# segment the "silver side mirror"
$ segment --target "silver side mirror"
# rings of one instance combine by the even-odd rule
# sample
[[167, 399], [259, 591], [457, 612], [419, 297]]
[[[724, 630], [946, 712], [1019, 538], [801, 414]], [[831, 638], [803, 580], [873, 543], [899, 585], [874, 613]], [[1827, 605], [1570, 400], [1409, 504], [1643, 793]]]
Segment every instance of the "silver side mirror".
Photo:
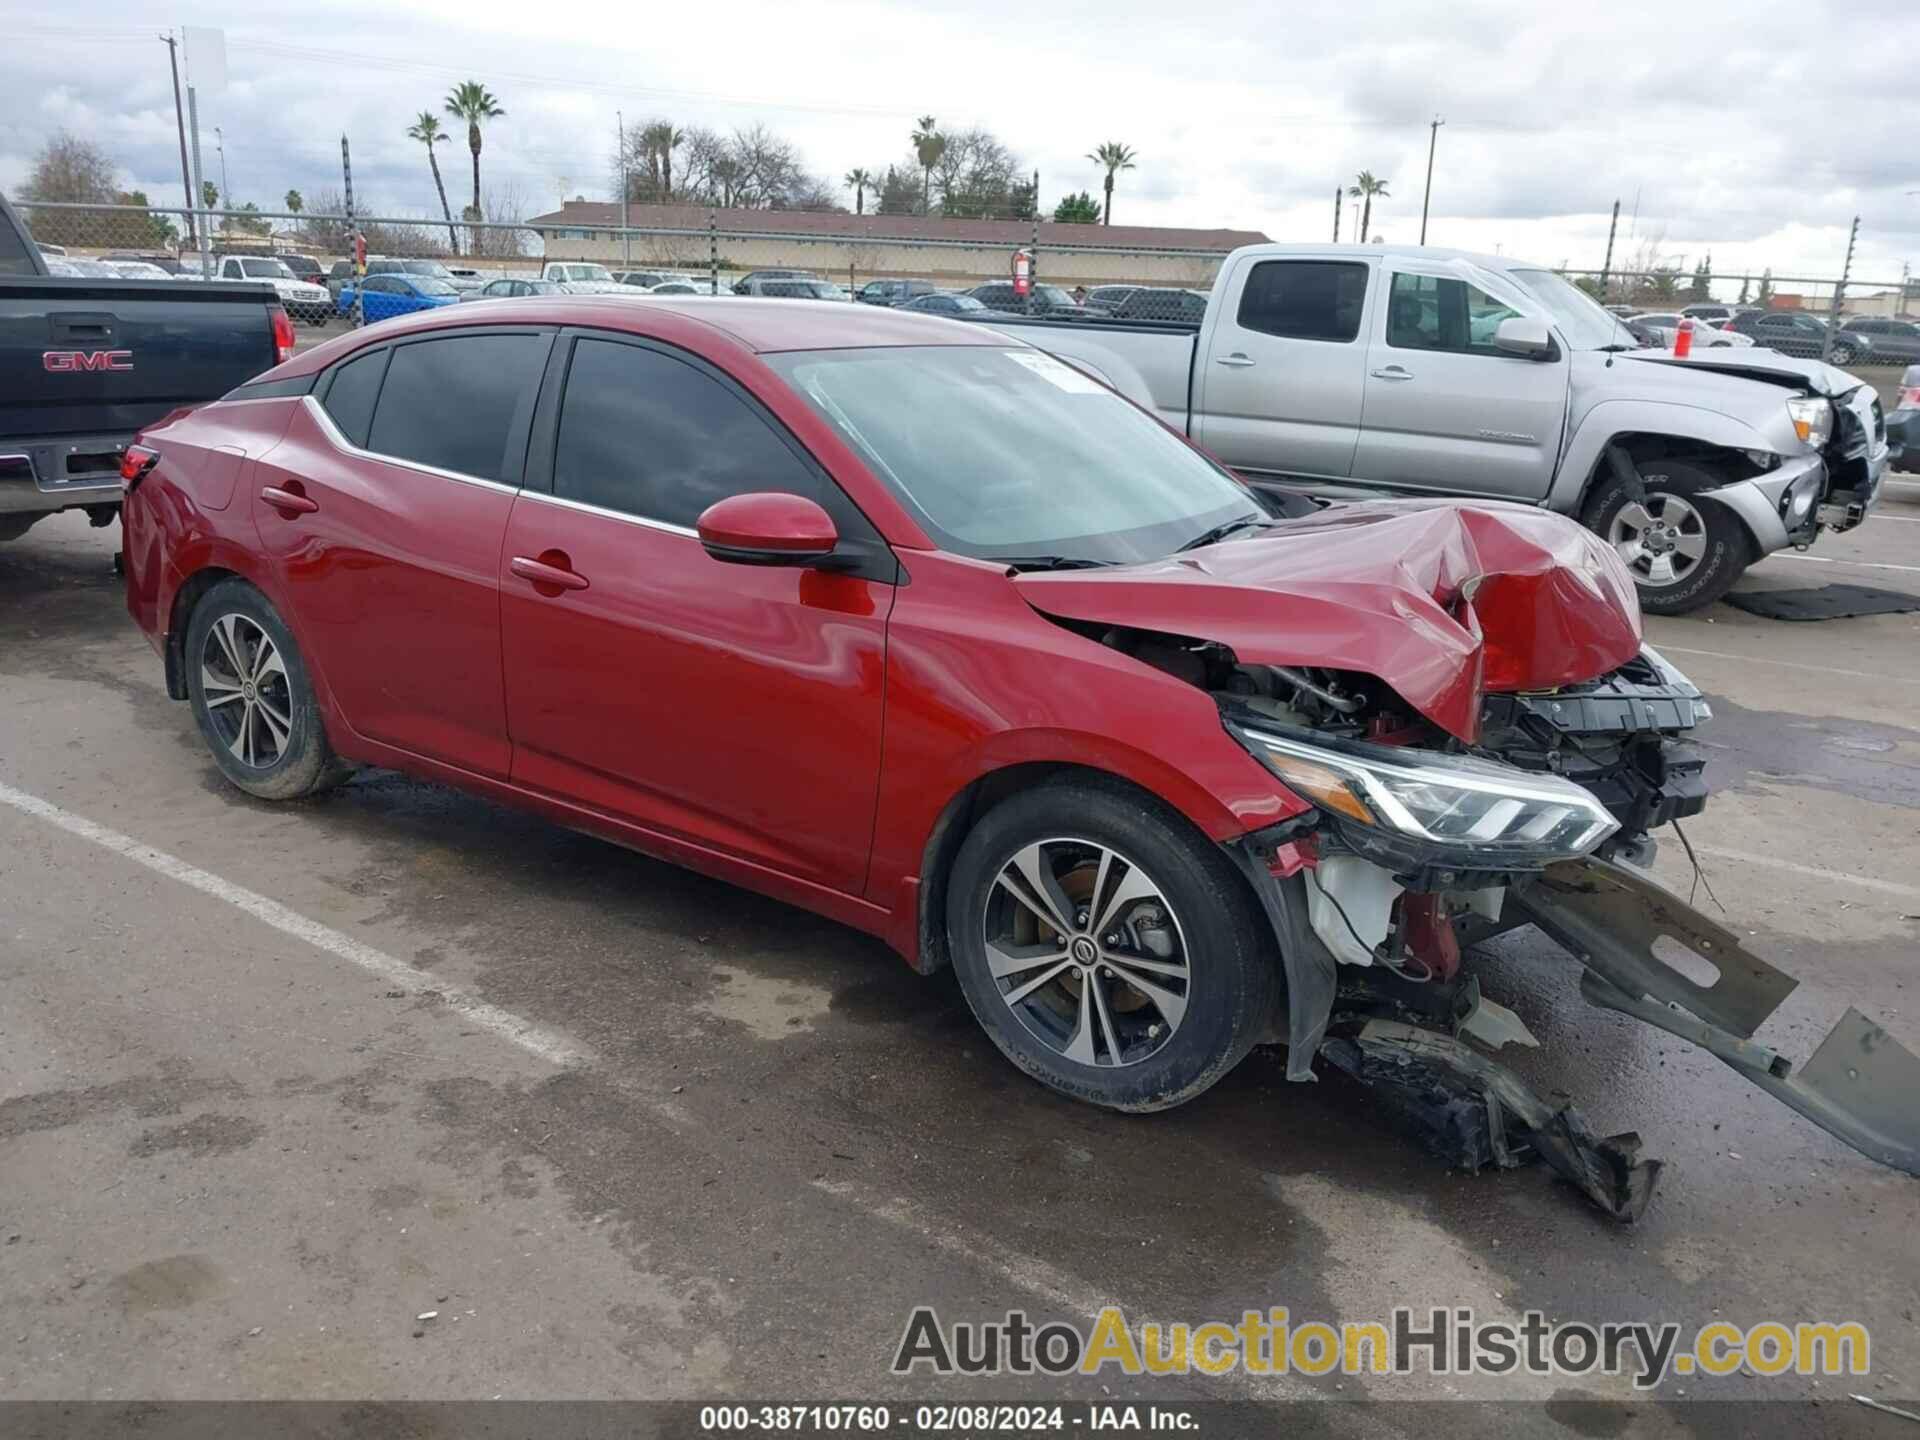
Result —
[[1503, 352], [1534, 360], [1546, 360], [1554, 357], [1555, 347], [1551, 333], [1545, 321], [1534, 317], [1514, 316], [1499, 322], [1493, 338], [1493, 345]]

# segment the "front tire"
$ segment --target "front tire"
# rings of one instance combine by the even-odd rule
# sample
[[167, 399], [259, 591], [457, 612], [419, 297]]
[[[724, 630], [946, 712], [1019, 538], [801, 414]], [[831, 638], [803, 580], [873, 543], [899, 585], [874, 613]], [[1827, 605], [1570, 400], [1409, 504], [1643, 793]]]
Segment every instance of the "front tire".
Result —
[[1235, 1066], [1267, 1031], [1281, 990], [1275, 941], [1245, 883], [1220, 852], [1166, 805], [1116, 782], [1090, 778], [1049, 782], [1001, 803], [978, 822], [957, 855], [948, 890], [947, 921], [950, 952], [967, 1003], [994, 1044], [1021, 1069], [1055, 1091], [1107, 1108], [1138, 1113], [1174, 1107], [1202, 1093]]
[[263, 594], [243, 580], [229, 579], [213, 587], [194, 608], [186, 633], [184, 659], [192, 712], [213, 760], [230, 782], [251, 795], [272, 801], [309, 797], [337, 782], [344, 772], [329, 746], [311, 680], [291, 633]]
[[1835, 344], [1828, 353], [1828, 363], [1838, 367], [1842, 367], [1852, 364], [1856, 357], [1856, 353], [1853, 348], [1845, 344]]
[[1621, 477], [1609, 476], [1593, 494], [1581, 516], [1584, 524], [1612, 545], [1633, 574], [1642, 611], [1658, 615], [1678, 615], [1701, 609], [1724, 596], [1752, 561], [1751, 543], [1742, 525], [1727, 509], [1701, 494], [1725, 482], [1720, 476], [1694, 463], [1651, 458], [1638, 466], [1638, 486]]

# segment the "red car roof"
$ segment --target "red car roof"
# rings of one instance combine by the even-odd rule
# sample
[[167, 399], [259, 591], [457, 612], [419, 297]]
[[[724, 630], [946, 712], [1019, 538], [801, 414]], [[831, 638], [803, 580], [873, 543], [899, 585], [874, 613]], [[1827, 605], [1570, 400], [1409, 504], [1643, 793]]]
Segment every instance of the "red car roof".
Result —
[[816, 349], [961, 345], [1008, 347], [1022, 343], [976, 324], [855, 303], [718, 296], [634, 297], [583, 295], [527, 297], [454, 305], [385, 320], [303, 352], [272, 373], [280, 379], [313, 373], [361, 344], [410, 333], [487, 324], [588, 325], [669, 339], [691, 321], [755, 353]]

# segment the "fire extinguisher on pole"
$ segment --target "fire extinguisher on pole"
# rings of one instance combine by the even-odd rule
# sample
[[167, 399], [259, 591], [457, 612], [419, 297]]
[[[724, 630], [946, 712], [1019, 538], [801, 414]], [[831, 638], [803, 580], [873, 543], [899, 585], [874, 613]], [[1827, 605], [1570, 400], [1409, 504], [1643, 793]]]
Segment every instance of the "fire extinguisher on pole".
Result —
[[1022, 247], [1013, 253], [1011, 265], [1012, 282], [1016, 297], [1025, 300], [1030, 296], [1032, 285], [1032, 252]]
[[1677, 326], [1674, 347], [1675, 358], [1687, 358], [1690, 354], [1693, 342], [1694, 322], [1691, 318], [1682, 318]]

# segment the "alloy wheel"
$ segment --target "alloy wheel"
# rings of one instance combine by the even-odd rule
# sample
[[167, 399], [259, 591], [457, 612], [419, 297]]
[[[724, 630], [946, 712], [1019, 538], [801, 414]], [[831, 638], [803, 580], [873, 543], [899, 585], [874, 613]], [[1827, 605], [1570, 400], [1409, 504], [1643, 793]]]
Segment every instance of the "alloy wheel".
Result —
[[221, 742], [244, 765], [256, 769], [269, 769], [285, 754], [292, 735], [293, 700], [285, 663], [275, 643], [259, 625], [243, 614], [231, 613], [219, 617], [208, 630], [200, 659], [203, 702], [208, 721]]
[[1036, 841], [1018, 850], [999, 871], [982, 914], [986, 960], [1001, 999], [1029, 1034], [1063, 1058], [1093, 1067], [1116, 1068], [1138, 1064], [1159, 1052], [1182, 1025], [1192, 993], [1192, 975], [1183, 931], [1161, 888], [1146, 871], [1120, 852], [1092, 841], [1065, 837]]
[[1687, 499], [1668, 493], [1649, 493], [1644, 500], [1627, 502], [1610, 522], [1607, 539], [1641, 584], [1660, 587], [1678, 584], [1691, 575], [1705, 557], [1708, 541], [1705, 518]]

